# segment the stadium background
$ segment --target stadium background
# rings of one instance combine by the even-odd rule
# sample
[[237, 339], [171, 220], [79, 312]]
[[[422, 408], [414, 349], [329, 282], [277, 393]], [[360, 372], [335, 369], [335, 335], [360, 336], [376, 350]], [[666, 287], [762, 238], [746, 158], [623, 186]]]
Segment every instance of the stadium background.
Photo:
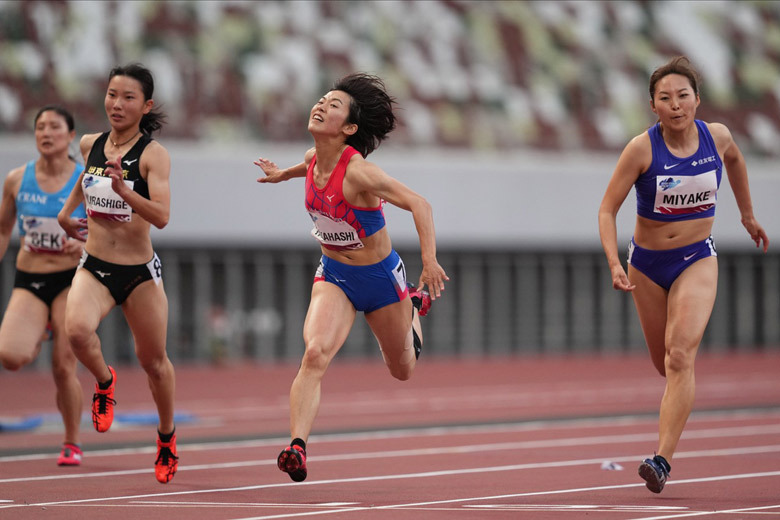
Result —
[[[688, 54], [703, 77], [699, 118], [727, 123], [746, 156], [756, 214], [774, 244], [768, 255], [759, 255], [742, 227], [727, 181], [723, 181], [714, 235], [720, 254], [719, 295], [702, 349], [776, 349], [780, 344], [780, 257], [777, 253], [780, 179], [780, 2], [472, 2], [468, 1], [286, 2], [0, 2], [0, 170], [4, 173], [36, 156], [31, 121], [40, 105], [57, 101], [75, 113], [78, 135], [107, 129], [102, 103], [108, 72], [112, 66], [138, 60], [155, 73], [156, 98], [170, 117], [159, 138], [172, 156], [172, 210], [170, 226], [153, 233], [170, 302], [169, 351], [174, 362], [290, 361], [302, 353], [301, 328], [318, 253], [303, 206], [301, 183], [261, 187], [254, 179], [263, 174], [251, 161], [263, 155], [283, 166], [298, 162], [311, 142], [306, 130], [308, 110], [338, 76], [361, 69], [382, 76], [399, 103], [401, 125], [370, 159], [429, 199], [435, 211], [440, 262], [453, 280], [426, 322], [426, 355], [469, 356], [631, 352], [645, 349], [630, 297], [613, 291], [598, 240], [596, 210], [619, 153], [628, 140], [655, 122], [648, 105], [647, 83], [650, 72], [673, 55]], [[386, 208], [391, 234], [413, 282], [419, 274], [419, 252], [410, 215]], [[104, 349], [111, 363], [134, 362], [132, 339], [117, 309], [100, 326]], [[340, 357], [380, 356], [363, 321], [358, 319]], [[5, 255], [0, 270], [0, 305], [5, 305], [12, 287], [16, 241]], [[619, 240], [628, 244], [634, 219], [632, 194], [619, 215]], [[35, 368], [46, 366], [48, 356], [41, 356]]]

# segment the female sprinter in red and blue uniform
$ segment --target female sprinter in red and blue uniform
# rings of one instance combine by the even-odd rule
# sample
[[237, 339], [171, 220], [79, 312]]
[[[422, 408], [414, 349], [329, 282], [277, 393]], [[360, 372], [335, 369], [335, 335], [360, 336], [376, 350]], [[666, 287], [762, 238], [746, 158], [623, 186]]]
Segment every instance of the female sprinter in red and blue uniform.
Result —
[[[314, 223], [313, 236], [320, 242], [322, 257], [314, 279], [310, 303], [304, 326], [305, 353], [290, 392], [291, 444], [278, 455], [278, 467], [296, 481], [303, 481], [307, 476], [306, 443], [319, 407], [322, 379], [329, 364], [346, 340], [358, 311], [362, 311], [377, 340], [390, 373], [399, 380], [410, 379], [423, 343], [419, 317], [427, 313], [431, 300], [440, 297], [448, 277], [436, 258], [435, 234], [431, 206], [424, 198], [365, 159], [395, 127], [394, 103], [379, 78], [365, 74], [352, 74], [341, 80], [312, 107], [308, 127], [316, 143], [305, 155], [303, 163], [281, 170], [271, 161], [260, 157], [255, 163], [266, 173], [257, 182], [274, 183], [305, 176], [306, 208]], [[404, 264], [392, 246], [381, 207], [384, 201], [411, 212], [419, 237], [423, 267], [417, 287], [407, 286]]]

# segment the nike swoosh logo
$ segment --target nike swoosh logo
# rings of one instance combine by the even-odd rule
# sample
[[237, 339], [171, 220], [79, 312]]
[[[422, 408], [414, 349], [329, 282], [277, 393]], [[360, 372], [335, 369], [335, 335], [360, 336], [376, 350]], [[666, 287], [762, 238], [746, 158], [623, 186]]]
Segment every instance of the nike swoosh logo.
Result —
[[128, 160], [122, 161], [128, 166], [137, 161], [138, 160], [137, 158], [133, 160]]
[[692, 253], [692, 254], [684, 256], [684, 261], [687, 261], [694, 257], [698, 253]]
[[664, 169], [667, 170], [675, 167], [681, 163], [675, 163], [677, 164], [669, 165], [664, 165]]

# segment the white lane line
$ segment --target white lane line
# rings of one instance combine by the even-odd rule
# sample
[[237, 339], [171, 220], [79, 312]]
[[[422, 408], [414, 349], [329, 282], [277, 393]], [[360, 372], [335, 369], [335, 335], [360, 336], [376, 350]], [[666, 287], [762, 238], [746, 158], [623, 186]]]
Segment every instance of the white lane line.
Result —
[[703, 516], [721, 514], [748, 513], [773, 509], [780, 509], [780, 504], [777, 505], [761, 506], [747, 508], [731, 509], [725, 510], [703, 511], [684, 513], [679, 513], [665, 516], [645, 517], [641, 517], [633, 520], [666, 520], [680, 518], [699, 516]]
[[[361, 507], [326, 511], [313, 511], [302, 513], [281, 514], [266, 516], [244, 517], [235, 520], [268, 520], [298, 517], [371, 510], [402, 509], [414, 509], [437, 505], [489, 500], [573, 493], [579, 493], [639, 487], [644, 487], [643, 483], [567, 489], [500, 495], [464, 498], [382, 506]], [[673, 484], [678, 485], [689, 483], [694, 483], [752, 478], [762, 478], [780, 476], [780, 471], [769, 472], [729, 475], [673, 481], [667, 482], [667, 485]], [[675, 513], [667, 516], [657, 517], [653, 519], [640, 517], [634, 520], [660, 520], [677, 518], [681, 516], [700, 516], [714, 513], [710, 512], [682, 513]], [[747, 508], [744, 510], [774, 508], [779, 506], [764, 506], [759, 508]], [[741, 512], [741, 509], [735, 509], [734, 512]], [[723, 510], [722, 512], [731, 512], [731, 510]]]
[[[445, 427], [357, 433], [313, 435], [310, 442], [314, 443], [335, 442], [356, 442], [381, 439], [419, 437], [452, 436], [463, 433], [468, 434], [485, 434], [501, 432], [528, 431], [527, 427], [517, 429], [517, 425], [491, 425], [480, 427]], [[657, 432], [647, 433], [604, 435], [507, 443], [487, 444], [483, 447], [497, 449], [531, 449], [580, 445], [589, 445], [653, 441], [657, 439]], [[751, 436], [780, 433], [780, 424], [694, 429], [686, 430], [683, 435], [683, 440], [694, 439]], [[180, 453], [220, 450], [257, 448], [282, 444], [288, 441], [288, 437], [271, 439], [236, 441], [222, 441], [187, 444], [182, 442], [178, 447]], [[151, 454], [156, 452], [156, 447], [144, 447], [89, 451], [87, 455], [90, 459], [97, 457], [110, 457], [125, 455]], [[0, 463], [51, 459], [51, 454], [24, 455], [0, 457]], [[569, 427], [580, 428], [584, 427], [582, 422], [573, 422]], [[59, 474], [54, 478], [67, 478]], [[585, 424], [590, 424], [593, 420], [586, 420]], [[0, 483], [10, 481], [0, 479]], [[540, 429], [537, 425], [532, 430]], [[620, 425], [625, 422], [619, 419]]]
[[564, 504], [518, 504], [509, 503], [505, 504], [464, 504], [462, 508], [481, 510], [516, 511], [542, 511], [546, 512], [563, 511], [580, 511], [589, 512], [591, 511], [612, 512], [687, 512], [691, 510], [684, 506], [661, 506], [639, 505], [618, 505]]
[[[439, 448], [422, 448], [376, 452], [350, 453], [350, 459], [373, 459], [438, 455], [467, 454], [475, 451], [540, 449], [578, 446], [613, 445], [621, 443], [651, 442], [657, 439], [657, 433], [640, 433], [636, 434], [603, 435], [557, 439], [448, 446]], [[685, 432], [685, 439], [695, 439], [754, 436], [780, 433], [780, 424], [773, 425], [718, 428], [710, 428]], [[0, 479], [0, 484], [54, 480], [97, 478], [126, 475], [138, 475], [153, 472], [150, 467], [136, 469], [68, 474], [56, 473], [31, 477], [16, 477]], [[181, 465], [178, 471], [208, 471], [218, 469], [234, 469], [276, 464], [276, 459], [256, 459], [234, 462]], [[753, 447], [728, 449], [724, 454], [744, 454], [773, 452], [773, 446], [759, 446]], [[221, 449], [213, 444], [205, 443], [179, 449], [181, 454], [191, 451], [210, 451]], [[344, 454], [314, 456], [308, 460], [322, 462], [343, 460]], [[145, 453], [154, 453], [153, 448], [137, 448], [124, 450], [111, 450], [126, 455]], [[353, 433], [348, 441], [354, 441], [360, 436]], [[609, 458], [614, 462], [620, 462], [627, 459]], [[685, 457], [684, 453], [678, 453], [676, 458]]]
[[[542, 440], [462, 445], [436, 448], [424, 448], [374, 452], [350, 453], [350, 459], [374, 459], [456, 454], [467, 454], [480, 451], [537, 449], [579, 446], [612, 445], [645, 441], [651, 442], [657, 439], [656, 433], [627, 434], [592, 436]], [[696, 430], [684, 433], [685, 439], [694, 439], [755, 436], [780, 433], [780, 424], [774, 425], [719, 428]], [[0, 479], [0, 484], [9, 483], [94, 478], [152, 473], [152, 467], [106, 472], [64, 474], [59, 472], [47, 475]], [[277, 464], [275, 458], [195, 465], [179, 465], [179, 471], [199, 471], [219, 469], [229, 469]], [[753, 447], [729, 449], [722, 453], [729, 455], [772, 452], [774, 446]], [[338, 461], [344, 458], [343, 454], [311, 457], [309, 461]], [[210, 451], [219, 448], [211, 444], [205, 443], [196, 446], [193, 451]], [[140, 453], [154, 453], [153, 449], [121, 450], [123, 454]], [[640, 460], [642, 456], [637, 459], [609, 458], [614, 462]], [[190, 448], [185, 446], [180, 449], [180, 454], [188, 452]], [[684, 453], [678, 453], [676, 458], [685, 457]], [[714, 452], [708, 449], [707, 453]]]
[[239, 508], [276, 508], [307, 509], [360, 506], [360, 502], [328, 502], [318, 503], [314, 502], [290, 503], [258, 502], [225, 502], [203, 501], [171, 501], [149, 500], [136, 500], [129, 503], [135, 505], [145, 505], [167, 507], [207, 507], [222, 508], [226, 507]]
[[[461, 511], [470, 509], [488, 511], [529, 511], [548, 512], [563, 511], [656, 513], [673, 512], [691, 512], [690, 508], [683, 506], [620, 505], [572, 504], [539, 504], [500, 503], [496, 504], [464, 504], [459, 507], [411, 507], [407, 509], [437, 511]], [[173, 508], [183, 507], [196, 508], [203, 507], [220, 508], [258, 508], [313, 509], [324, 508], [361, 506], [356, 502], [330, 503], [298, 503], [206, 502], [138, 500], [123, 504], [110, 505], [96, 504], [93, 507], [131, 507], [137, 505]]]
[[[119, 500], [131, 500], [147, 498], [177, 496], [242, 491], [248, 491], [293, 486], [300, 487], [321, 485], [436, 477], [535, 469], [579, 466], [600, 464], [601, 459], [581, 459], [564, 461], [522, 464], [425, 472], [406, 474], [382, 475], [367, 477], [359, 477], [295, 483], [291, 482], [237, 487], [193, 490], [175, 492], [93, 498], [28, 504], [39, 507], [61, 505], [83, 504]], [[698, 456], [702, 457], [725, 456], [737, 454], [751, 453], [772, 452], [780, 452], [780, 445], [764, 447], [763, 452], [759, 447], [751, 448], [714, 450], [703, 450], [688, 453], [684, 452], [677, 454], [677, 458]], [[507, 495], [499, 496], [506, 497], [544, 495], [575, 492], [581, 490], [617, 489], [644, 486], [643, 482], [623, 485], [556, 491], [548, 491]], [[779, 472], [745, 474], [741, 476], [709, 477], [701, 479], [680, 480], [669, 483], [703, 482], [716, 480], [780, 475]], [[426, 505], [477, 500], [477, 498], [427, 502], [411, 505]], [[634, 456], [614, 458], [618, 462], [639, 460], [642, 456]], [[16, 505], [7, 506], [0, 505], [0, 509], [20, 506]]]
[[[423, 455], [439, 455], [466, 454], [478, 451], [501, 450], [507, 451], [514, 450], [604, 445], [605, 444], [634, 443], [644, 441], [653, 442], [658, 436], [654, 433], [641, 433], [637, 434], [603, 435], [557, 439], [448, 446], [439, 448], [422, 448], [376, 452], [350, 453], [350, 459], [373, 459], [403, 457], [415, 457]], [[775, 425], [714, 428], [690, 431], [684, 434], [686, 439], [696, 439], [734, 437], [742, 437], [780, 433], [780, 424]], [[54, 480], [63, 480], [106, 477], [126, 475], [138, 475], [153, 472], [150, 467], [103, 472], [62, 474], [58, 473], [29, 477], [16, 477], [0, 479], [0, 484]], [[232, 462], [183, 465], [179, 466], [179, 471], [208, 471], [218, 469], [232, 469], [276, 464], [276, 459], [255, 459]], [[773, 446], [744, 447], [728, 449], [725, 454], [746, 454], [772, 452]], [[309, 460], [323, 462], [343, 460], [344, 454], [314, 456]], [[155, 453], [152, 448], [136, 448], [138, 449], [120, 450], [122, 454]], [[210, 451], [218, 449], [212, 444], [205, 443], [196, 446], [193, 451]], [[627, 459], [609, 457], [614, 462], [621, 462]], [[190, 448], [183, 447], [179, 453], [190, 452]], [[674, 455], [678, 458], [686, 456], [681, 453]], [[628, 459], [627, 461], [642, 459]]]

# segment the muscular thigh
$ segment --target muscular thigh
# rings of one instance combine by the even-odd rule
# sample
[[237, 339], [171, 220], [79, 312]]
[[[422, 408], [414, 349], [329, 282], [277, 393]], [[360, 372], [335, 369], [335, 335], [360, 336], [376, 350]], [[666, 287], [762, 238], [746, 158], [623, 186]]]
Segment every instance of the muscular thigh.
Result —
[[304, 325], [304, 339], [307, 349], [314, 347], [320, 349], [328, 358], [332, 358], [347, 338], [355, 319], [356, 312], [352, 304], [342, 290], [334, 284], [324, 281], [314, 282], [312, 287], [311, 298]]
[[49, 308], [43, 301], [25, 289], [15, 288], [12, 292], [8, 305], [5, 310], [0, 328], [0, 351], [11, 353], [30, 353], [36, 349], [40, 341], [49, 317]]
[[670, 289], [668, 300], [668, 313], [667, 340], [676, 340], [680, 343], [698, 346], [711, 315], [717, 291], [717, 257], [709, 257], [696, 262], [689, 267], [679, 276]]
[[647, 346], [654, 364], [659, 371], [663, 371], [665, 351], [665, 339], [667, 320], [667, 291], [658, 285], [637, 269], [629, 264], [628, 269], [629, 280], [635, 285], [632, 295]]
[[410, 297], [389, 305], [367, 314], [366, 319], [380, 346], [387, 355], [392, 357], [394, 352], [400, 353], [407, 345], [407, 341], [412, 324], [412, 306]]
[[54, 367], [66, 367], [75, 368], [76, 358], [66, 334], [64, 328], [66, 305], [69, 289], [61, 293], [53, 300], [51, 308], [50, 318], [53, 334], [53, 343], [52, 362]]
[[165, 356], [168, 318], [168, 303], [162, 282], [158, 284], [150, 279], [136, 287], [122, 305], [123, 312], [133, 335], [139, 360], [159, 358]]
[[100, 322], [116, 304], [106, 287], [95, 279], [93, 275], [84, 269], [78, 269], [74, 277], [67, 296], [67, 302], [65, 310], [65, 322], [71, 327], [77, 325], [86, 329], [96, 330]]

